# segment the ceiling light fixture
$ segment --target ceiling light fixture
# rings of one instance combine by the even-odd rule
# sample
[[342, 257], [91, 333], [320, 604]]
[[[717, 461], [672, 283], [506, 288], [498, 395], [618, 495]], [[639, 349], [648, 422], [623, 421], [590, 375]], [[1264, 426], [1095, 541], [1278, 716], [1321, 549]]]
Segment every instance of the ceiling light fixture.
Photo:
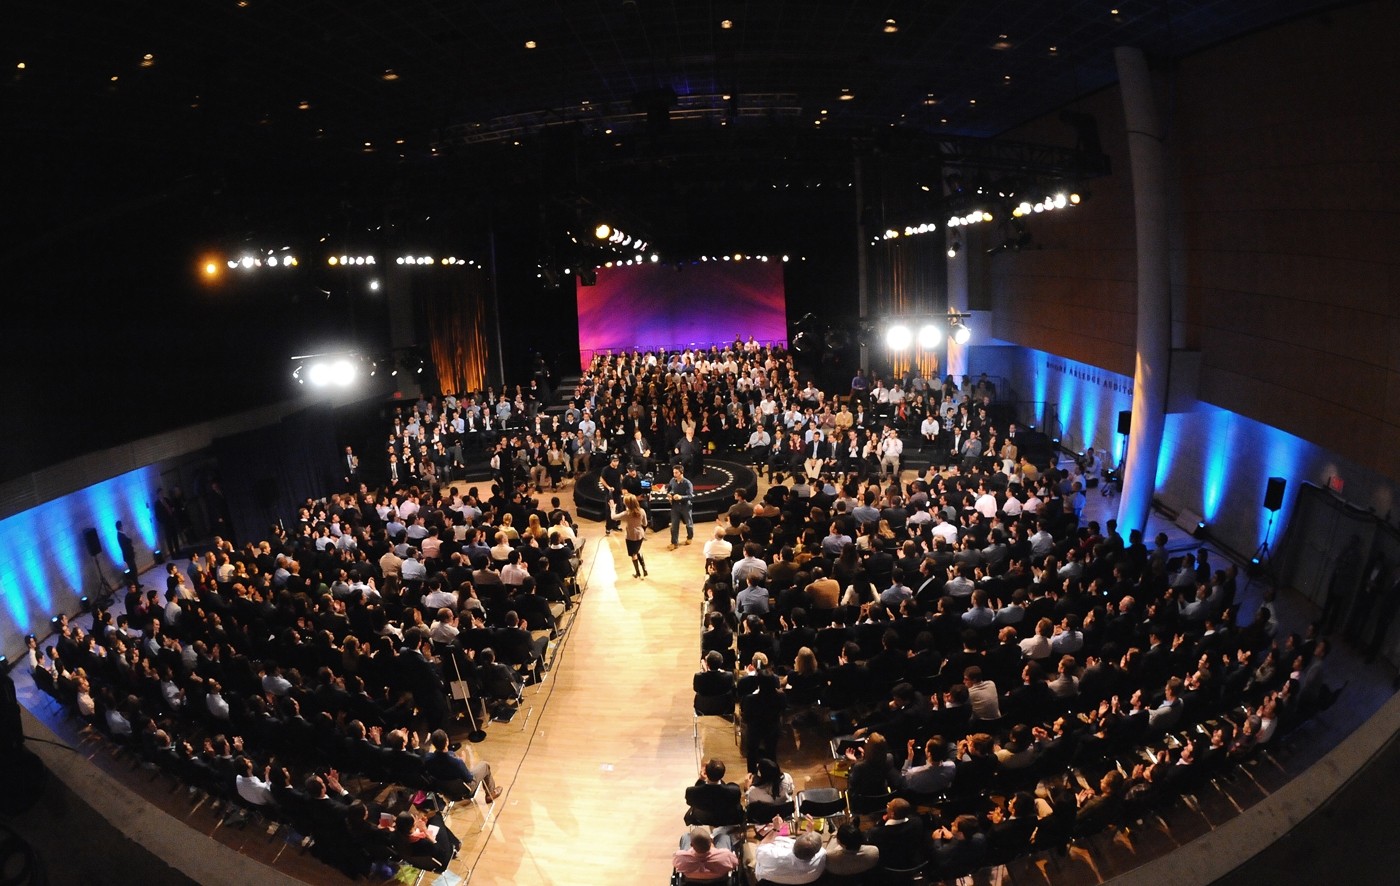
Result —
[[883, 32], [887, 34], [892, 34], [898, 31], [897, 21], [891, 18], [885, 20], [883, 27]]
[[532, 50], [537, 48], [537, 44], [535, 40], [526, 40], [524, 44], [524, 48], [528, 50]]
[[734, 24], [732, 20], [728, 19], [725, 19], [720, 22], [721, 29], [727, 30], [732, 29]]
[[381, 76], [384, 81], [395, 81], [399, 79], [399, 75], [392, 69], [386, 69]]

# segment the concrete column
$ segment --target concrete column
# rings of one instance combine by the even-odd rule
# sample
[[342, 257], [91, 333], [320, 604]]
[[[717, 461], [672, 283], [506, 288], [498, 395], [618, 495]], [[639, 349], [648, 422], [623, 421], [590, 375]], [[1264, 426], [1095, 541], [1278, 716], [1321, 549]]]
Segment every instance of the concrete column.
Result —
[[1145, 527], [1155, 490], [1157, 459], [1163, 436], [1168, 387], [1171, 317], [1165, 134], [1157, 111], [1146, 60], [1140, 48], [1118, 47], [1115, 52], [1127, 129], [1134, 200], [1137, 260], [1137, 302], [1136, 355], [1131, 425], [1126, 454], [1118, 519], [1120, 533]]
[[[947, 308], [967, 314], [969, 301], [969, 281], [968, 272], [972, 254], [969, 230], [956, 237], [962, 244], [957, 255], [946, 260]], [[950, 336], [947, 340], [948, 355], [943, 375], [952, 375], [960, 386], [967, 373], [967, 346], [957, 344]], [[945, 249], [955, 243], [955, 230], [945, 226]]]

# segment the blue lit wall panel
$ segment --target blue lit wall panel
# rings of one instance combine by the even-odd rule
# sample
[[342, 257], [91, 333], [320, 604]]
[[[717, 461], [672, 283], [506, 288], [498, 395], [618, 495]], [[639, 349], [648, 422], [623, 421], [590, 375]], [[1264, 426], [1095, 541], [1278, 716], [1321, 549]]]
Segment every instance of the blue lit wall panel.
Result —
[[[157, 466], [150, 466], [110, 479], [0, 521], [0, 628], [4, 652], [13, 660], [23, 648], [22, 637], [32, 631], [42, 636], [47, 632], [49, 619], [57, 612], [76, 613], [82, 594], [92, 594], [97, 585], [96, 569], [100, 567], [109, 583], [119, 587], [123, 570], [117, 545], [115, 523], [120, 519], [136, 544], [138, 560], [143, 567], [152, 563], [151, 551], [156, 546], [156, 529], [150, 503], [160, 478]], [[103, 550], [95, 565], [83, 542], [82, 531], [88, 527], [97, 527]]]
[[[1323, 487], [1333, 475], [1345, 480], [1344, 498], [1383, 517], [1400, 514], [1400, 489], [1393, 480], [1367, 470], [1301, 438], [1203, 402], [1196, 411], [1167, 415], [1157, 466], [1156, 496], [1168, 505], [1200, 512], [1218, 541], [1247, 558], [1265, 538], [1269, 515], [1262, 505], [1268, 477], [1281, 476], [1288, 481], [1284, 504], [1275, 520], [1271, 540], [1275, 546], [1283, 537], [1299, 483], [1307, 482]], [[1131, 378], [1031, 349], [1022, 349], [1028, 354], [1020, 375], [1012, 378], [1016, 389], [1046, 403], [1056, 417], [1064, 445], [1080, 451], [1091, 439], [1097, 448], [1110, 448], [1115, 462], [1121, 457], [1122, 437], [1116, 433], [1117, 412], [1131, 409]], [[1055, 432], [1047, 422], [1045, 431]]]

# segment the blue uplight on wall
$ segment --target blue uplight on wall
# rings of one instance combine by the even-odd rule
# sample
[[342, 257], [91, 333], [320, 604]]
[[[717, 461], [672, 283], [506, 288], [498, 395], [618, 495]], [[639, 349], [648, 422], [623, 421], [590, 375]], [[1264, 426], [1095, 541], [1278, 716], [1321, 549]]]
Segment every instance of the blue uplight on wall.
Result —
[[[1258, 494], [1261, 507], [1268, 476], [1282, 476], [1290, 483], [1290, 490], [1295, 491], [1308, 452], [1317, 448], [1304, 439], [1280, 430], [1259, 424], [1266, 437], [1263, 449], [1266, 454], [1263, 466], [1268, 469], [1258, 477]], [[1286, 527], [1291, 507], [1292, 495], [1286, 494], [1277, 518]]]
[[1234, 447], [1230, 444], [1234, 431], [1232, 424], [1233, 414], [1221, 409], [1212, 407], [1206, 417], [1206, 432], [1203, 442], [1208, 446], [1203, 454], [1204, 462], [1202, 498], [1202, 515], [1208, 523], [1214, 522], [1219, 515], [1222, 498], [1229, 484], [1232, 465], [1236, 460], [1231, 457]]
[[0, 521], [0, 610], [17, 637], [32, 631], [42, 633], [53, 613], [75, 611], [77, 600], [96, 583], [94, 568], [82, 537], [84, 528], [97, 528], [103, 549], [98, 561], [108, 583], [119, 584], [122, 566], [116, 539], [115, 522], [120, 519], [140, 548], [154, 549], [156, 540], [155, 518], [149, 505], [160, 477], [156, 466], [148, 466], [75, 492]]
[[[1156, 473], [1156, 482], [1159, 487], [1165, 487], [1170, 479], [1173, 465], [1176, 458], [1183, 421], [1182, 414], [1169, 414], [1165, 416], [1161, 448], [1159, 450]], [[1119, 449], [1125, 446], [1120, 435]]]

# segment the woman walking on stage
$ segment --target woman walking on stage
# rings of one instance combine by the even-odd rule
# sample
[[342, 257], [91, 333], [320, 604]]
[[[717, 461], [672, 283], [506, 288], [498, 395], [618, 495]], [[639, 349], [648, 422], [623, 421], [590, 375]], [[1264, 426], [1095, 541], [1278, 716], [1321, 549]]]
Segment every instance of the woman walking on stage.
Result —
[[635, 577], [642, 578], [648, 574], [641, 550], [647, 528], [648, 519], [637, 496], [628, 492], [623, 497], [623, 511], [614, 514], [614, 519], [620, 521], [623, 531], [627, 553], [633, 564]]

